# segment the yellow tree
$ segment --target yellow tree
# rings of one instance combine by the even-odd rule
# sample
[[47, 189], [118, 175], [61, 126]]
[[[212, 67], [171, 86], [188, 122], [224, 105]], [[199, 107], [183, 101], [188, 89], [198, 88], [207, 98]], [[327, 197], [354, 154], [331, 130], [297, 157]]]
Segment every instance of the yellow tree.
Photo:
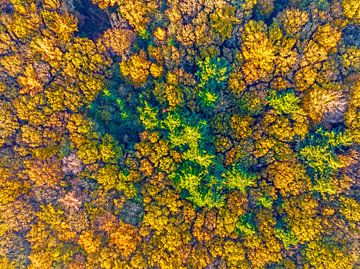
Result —
[[270, 77], [274, 68], [275, 50], [269, 39], [268, 35], [268, 31], [266, 26], [263, 22], [251, 21], [245, 25], [244, 30], [242, 34], [242, 53], [245, 61], [242, 70], [244, 74], [244, 78], [247, 84], [251, 84], [259, 80], [270, 80]]

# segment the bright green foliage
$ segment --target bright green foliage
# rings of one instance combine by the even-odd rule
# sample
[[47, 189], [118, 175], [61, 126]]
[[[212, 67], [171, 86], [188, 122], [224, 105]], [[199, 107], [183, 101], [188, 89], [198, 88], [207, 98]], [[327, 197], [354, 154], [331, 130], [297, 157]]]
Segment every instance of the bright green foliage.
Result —
[[217, 88], [225, 83], [228, 77], [230, 69], [226, 60], [222, 58], [213, 58], [207, 57], [202, 61], [198, 61], [198, 65], [200, 69], [197, 73], [197, 75], [199, 78], [199, 82], [198, 86], [201, 88], [206, 88], [213, 89]]
[[300, 152], [300, 157], [304, 160], [305, 164], [321, 175], [327, 175], [332, 172], [337, 170], [340, 168], [344, 167], [344, 165], [333, 152], [328, 150], [330, 149], [319, 146], [305, 146]]
[[256, 232], [255, 221], [254, 223], [253, 215], [248, 213], [243, 215], [239, 218], [239, 219], [236, 225], [236, 227], [241, 235], [247, 236], [251, 236], [255, 234]]
[[311, 190], [318, 192], [323, 196], [324, 196], [327, 194], [329, 195], [333, 195], [337, 193], [337, 188], [334, 181], [332, 179], [320, 177], [321, 178], [315, 179], [315, 183]]
[[[310, 168], [312, 172], [312, 176], [317, 178], [326, 177], [330, 175], [335, 173], [339, 169], [344, 167], [347, 165], [334, 153], [337, 151], [343, 151], [349, 146], [353, 143], [353, 137], [349, 131], [345, 131], [337, 130], [327, 131], [321, 128], [319, 128], [313, 133], [308, 136], [303, 142], [304, 146], [300, 150], [300, 156], [306, 165]], [[324, 181], [318, 183], [318, 187], [324, 186]]]
[[186, 126], [177, 134], [171, 133], [170, 132], [169, 139], [171, 143], [174, 147], [180, 146], [187, 145], [191, 148], [196, 148], [198, 147], [198, 143], [201, 137], [201, 135], [200, 131], [198, 127]]
[[148, 130], [154, 129], [158, 126], [159, 122], [157, 118], [157, 111], [149, 105], [147, 101], [144, 101], [144, 106], [142, 107], [138, 107], [139, 115], [140, 113], [139, 119], [143, 125], [144, 125], [145, 129], [150, 129]]
[[326, 131], [322, 129], [318, 129], [315, 134], [320, 136], [319, 139], [323, 139], [323, 141], [324, 145], [325, 143], [330, 145], [335, 148], [337, 148], [344, 147], [352, 145], [353, 141], [353, 136], [350, 132], [349, 130], [341, 131], [331, 130], [333, 131]]
[[258, 205], [259, 204], [266, 208], [271, 209], [273, 205], [273, 202], [269, 197], [264, 196], [260, 197], [257, 201], [258, 201]]
[[204, 90], [199, 93], [200, 100], [200, 104], [205, 108], [210, 107], [214, 108], [219, 97], [217, 94], [209, 90]]
[[252, 187], [256, 186], [257, 175], [256, 175], [252, 173], [248, 172], [241, 167], [237, 165], [238, 166], [233, 166], [231, 170], [223, 174], [223, 176], [225, 179], [225, 186], [229, 188], [230, 189], [236, 189], [242, 191], [240, 192], [245, 192], [247, 187]]
[[177, 113], [168, 113], [165, 119], [162, 121], [163, 127], [164, 128], [168, 129], [171, 132], [169, 133], [174, 133], [175, 129], [176, 129], [180, 126], [182, 122], [181, 121], [181, 116]]
[[206, 170], [200, 170], [193, 167], [189, 165], [190, 166], [184, 166], [183, 170], [178, 173], [171, 175], [175, 182], [178, 187], [184, 192], [186, 199], [193, 202], [196, 206], [201, 207], [207, 207], [211, 208], [216, 207], [218, 208], [224, 205], [224, 197], [218, 193], [213, 191], [209, 188], [203, 189], [204, 183], [209, 179], [209, 175], [207, 174]]
[[220, 208], [224, 206], [224, 197], [220, 196], [217, 196], [210, 191], [203, 195], [199, 192], [194, 193], [193, 195], [188, 198], [189, 200], [199, 207], [216, 208]]
[[297, 113], [301, 112], [301, 110], [299, 106], [300, 100], [300, 98], [295, 96], [294, 92], [289, 92], [282, 94], [278, 94], [273, 91], [270, 92], [269, 105], [271, 106], [278, 112], [276, 113], [283, 114], [281, 113], [288, 114]]
[[204, 172], [199, 172], [194, 169], [195, 168], [189, 167], [183, 174], [177, 175], [175, 176], [179, 178], [175, 180], [178, 181], [178, 185], [180, 188], [188, 190], [190, 194], [194, 194], [194, 193], [198, 192], [198, 188], [202, 179], [204, 175]]
[[294, 234], [290, 231], [286, 231], [282, 229], [275, 229], [274, 232], [275, 232], [275, 236], [283, 243], [286, 250], [287, 250], [291, 247], [289, 246], [295, 246], [298, 242], [298, 241]]
[[200, 150], [198, 148], [194, 148], [190, 147], [191, 148], [183, 153], [183, 158], [184, 160], [188, 160], [196, 163], [199, 164], [199, 165], [207, 168], [208, 167], [212, 164], [213, 164], [213, 160], [214, 156], [212, 155], [207, 154], [205, 150], [204, 149], [201, 153]]

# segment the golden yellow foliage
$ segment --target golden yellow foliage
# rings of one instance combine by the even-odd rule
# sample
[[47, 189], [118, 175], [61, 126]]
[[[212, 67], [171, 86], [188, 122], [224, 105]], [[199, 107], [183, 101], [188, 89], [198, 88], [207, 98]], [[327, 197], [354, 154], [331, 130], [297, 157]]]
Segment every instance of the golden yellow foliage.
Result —
[[319, 203], [316, 199], [308, 195], [303, 194], [297, 197], [291, 198], [285, 201], [285, 209], [288, 215], [287, 219], [290, 225], [292, 231], [300, 243], [308, 242], [314, 240], [320, 233], [322, 229], [321, 222], [321, 218], [317, 215]]
[[31, 49], [33, 54], [38, 55], [40, 55], [41, 59], [46, 62], [52, 67], [56, 69], [58, 69], [61, 61], [63, 53], [59, 48], [57, 44], [57, 40], [54, 38], [50, 36], [51, 37], [44, 37], [40, 36], [35, 38], [30, 42], [29, 46]]
[[27, 186], [20, 181], [16, 180], [16, 177], [19, 176], [10, 170], [12, 169], [0, 167], [0, 186], [1, 190], [0, 197], [0, 205], [5, 205], [11, 202], [14, 202], [16, 199], [23, 191]]
[[360, 203], [354, 199], [353, 198], [341, 197], [340, 199], [341, 205], [340, 212], [350, 221], [359, 222], [360, 220]]
[[241, 72], [239, 71], [233, 71], [235, 72], [231, 72], [229, 76], [229, 87], [231, 91], [237, 95], [239, 95], [245, 90], [246, 86], [246, 84], [243, 78], [243, 76]]
[[0, 258], [0, 268], [9, 269], [15, 269], [16, 267], [14, 262], [9, 261], [6, 257], [1, 255]]
[[342, 0], [341, 2], [343, 7], [345, 16], [347, 16], [347, 17], [355, 22], [359, 23], [360, 19], [360, 4], [358, 1], [354, 0]]
[[110, 232], [109, 237], [109, 244], [117, 250], [121, 256], [128, 258], [131, 254], [133, 252], [134, 252], [140, 240], [140, 237], [135, 227], [132, 226], [121, 221], [120, 221], [116, 228], [112, 231]]
[[0, 60], [0, 65], [1, 63], [0, 70], [6, 71], [10, 76], [14, 76], [15, 77], [21, 73], [19, 72], [22, 72], [24, 64], [24, 60], [22, 58], [19, 54], [16, 54], [12, 55], [6, 55], [1, 57]]
[[144, 34], [146, 30], [148, 22], [150, 21], [149, 15], [156, 11], [158, 7], [157, 1], [153, 0], [147, 1], [131, 0], [122, 2], [119, 8], [119, 12], [123, 18], [127, 20], [132, 27], [134, 27], [137, 32], [141, 34]]
[[348, 48], [347, 48], [345, 52], [342, 57], [342, 63], [344, 66], [346, 70], [352, 69], [355, 70], [360, 70], [360, 48], [354, 47], [356, 46], [352, 46]]
[[131, 30], [125, 29], [118, 29], [114, 28], [116, 29], [110, 29], [106, 30], [102, 38], [102, 40], [105, 46], [120, 55], [122, 55], [130, 49], [132, 42], [134, 38], [134, 34]]
[[153, 35], [154, 33], [154, 35], [160, 42], [165, 41], [166, 37], [166, 30], [164, 28], [158, 27], [154, 30]]
[[345, 114], [345, 122], [347, 126], [351, 129], [356, 130], [360, 130], [360, 112], [358, 108], [360, 107], [360, 80], [358, 80], [352, 85], [351, 90], [351, 97], [349, 103], [348, 109]]
[[350, 269], [355, 265], [356, 259], [355, 255], [349, 255], [349, 253], [345, 252], [336, 246], [335, 244], [331, 245], [324, 243], [319, 240], [310, 242], [307, 246], [305, 253], [306, 257], [309, 262], [314, 268], [325, 269], [335, 269], [339, 268]]
[[3, 12], [0, 18], [0, 22], [4, 25], [7, 30], [14, 39], [18, 38], [19, 39], [29, 39], [38, 30], [41, 25], [41, 17], [39, 12], [37, 12], [37, 8], [34, 1], [14, 1], [14, 8], [16, 11], [12, 15], [4, 13]]
[[0, 146], [1, 146], [10, 140], [10, 136], [14, 134], [19, 127], [19, 124], [15, 115], [14, 110], [11, 104], [11, 103], [4, 101], [0, 101], [0, 112], [1, 110], [0, 117]]
[[47, 37], [51, 37], [55, 35], [58, 41], [58, 42], [65, 43], [69, 42], [72, 37], [74, 32], [77, 31], [77, 17], [66, 14], [61, 14], [57, 12], [43, 10], [45, 11], [41, 11], [43, 22], [47, 28], [42, 31], [43, 35]]
[[302, 68], [301, 68], [296, 72], [295, 81], [295, 85], [298, 90], [303, 91], [304, 91], [310, 88], [314, 83], [316, 79], [317, 75], [317, 71], [314, 67], [310, 66], [306, 66]]
[[277, 162], [270, 164], [267, 168], [267, 175], [274, 184], [276, 188], [280, 190], [280, 192], [284, 197], [289, 195], [293, 196], [298, 195], [307, 191], [309, 187], [310, 183], [310, 178], [306, 174], [304, 167], [300, 164], [293, 163], [289, 162]]
[[27, 170], [26, 171], [28, 175], [30, 180], [36, 185], [41, 186], [43, 185], [52, 186], [56, 185], [62, 177], [61, 162], [56, 157], [42, 161], [40, 160], [28, 160], [24, 161]]
[[227, 38], [231, 38], [232, 35], [233, 25], [237, 24], [241, 21], [239, 19], [235, 17], [235, 8], [232, 6], [225, 6], [225, 7], [218, 10], [217, 9], [212, 13], [210, 15], [210, 20], [211, 26], [214, 30], [214, 31], [220, 35], [222, 41], [224, 42]]
[[23, 74], [24, 75], [19, 76], [17, 80], [20, 85], [22, 87], [19, 92], [22, 94], [30, 94], [30, 96], [33, 96], [43, 91], [43, 86], [36, 73], [34, 69], [33, 65], [27, 65]]
[[145, 84], [147, 79], [150, 72], [150, 68], [151, 62], [148, 61], [146, 55], [144, 51], [140, 51], [139, 53], [134, 55], [129, 59], [120, 63], [120, 69], [121, 73], [131, 81], [136, 87], [140, 87], [144, 85]]
[[336, 29], [329, 24], [325, 24], [327, 25], [320, 26], [314, 36], [314, 41], [315, 41], [328, 52], [332, 49], [336, 47], [337, 44], [341, 37], [341, 32]]
[[181, 44], [185, 46], [189, 46], [193, 45], [195, 41], [195, 37], [194, 28], [192, 24], [188, 24], [184, 25], [180, 25], [177, 32], [176, 38]]
[[244, 31], [242, 35], [242, 51], [245, 61], [242, 70], [244, 75], [245, 81], [249, 84], [253, 83], [258, 80], [267, 80], [273, 69], [274, 65], [274, 61], [275, 57], [274, 52], [275, 51], [268, 37], [266, 25], [262, 22], [250, 21], [245, 26]]
[[284, 13], [282, 15], [281, 19], [284, 24], [285, 30], [288, 35], [291, 35], [298, 34], [303, 26], [308, 22], [309, 18], [309, 16], [307, 12], [296, 9], [286, 9]]
[[251, 136], [252, 132], [251, 124], [252, 125], [254, 120], [252, 118], [248, 117], [242, 117], [238, 115], [233, 115], [230, 120], [230, 125], [234, 133], [234, 137], [237, 139], [245, 139], [250, 136]]
[[87, 232], [83, 232], [79, 237], [79, 239], [78, 241], [80, 246], [82, 246], [88, 255], [91, 254], [98, 252], [100, 247], [100, 241], [94, 236], [93, 232], [89, 231], [85, 231]]
[[104, 187], [105, 191], [109, 190], [110, 189], [115, 188], [118, 181], [118, 176], [119, 172], [116, 165], [108, 165], [104, 167], [103, 167], [98, 170], [97, 181]]
[[98, 4], [101, 9], [104, 9], [110, 6], [112, 7], [113, 6], [116, 4], [122, 3], [118, 0], [93, 0], [91, 1], [95, 4]]
[[102, 161], [106, 163], [116, 163], [118, 158], [120, 157], [119, 154], [121, 154], [121, 148], [117, 146], [116, 146], [114, 138], [110, 135], [106, 134], [102, 139], [102, 143], [100, 144], [99, 149]]
[[59, 8], [60, 6], [60, 2], [57, 0], [43, 0], [44, 4], [44, 7], [47, 9], [54, 10]]

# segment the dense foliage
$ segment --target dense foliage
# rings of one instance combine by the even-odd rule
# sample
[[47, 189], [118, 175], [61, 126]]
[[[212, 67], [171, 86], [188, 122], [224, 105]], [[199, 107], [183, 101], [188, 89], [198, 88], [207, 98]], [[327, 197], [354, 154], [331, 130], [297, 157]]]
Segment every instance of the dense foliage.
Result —
[[0, 268], [290, 268], [360, 268], [360, 2], [355, 0], [93, 0], [1, 0], [0, 9]]

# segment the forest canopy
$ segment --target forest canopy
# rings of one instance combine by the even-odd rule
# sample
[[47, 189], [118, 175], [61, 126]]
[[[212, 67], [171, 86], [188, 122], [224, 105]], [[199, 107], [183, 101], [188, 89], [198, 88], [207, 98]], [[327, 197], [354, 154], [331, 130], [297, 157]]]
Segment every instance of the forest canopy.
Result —
[[355, 0], [37, 0], [1, 0], [0, 5], [0, 268], [65, 269], [110, 268], [302, 268], [346, 269], [360, 268], [360, 2]]

